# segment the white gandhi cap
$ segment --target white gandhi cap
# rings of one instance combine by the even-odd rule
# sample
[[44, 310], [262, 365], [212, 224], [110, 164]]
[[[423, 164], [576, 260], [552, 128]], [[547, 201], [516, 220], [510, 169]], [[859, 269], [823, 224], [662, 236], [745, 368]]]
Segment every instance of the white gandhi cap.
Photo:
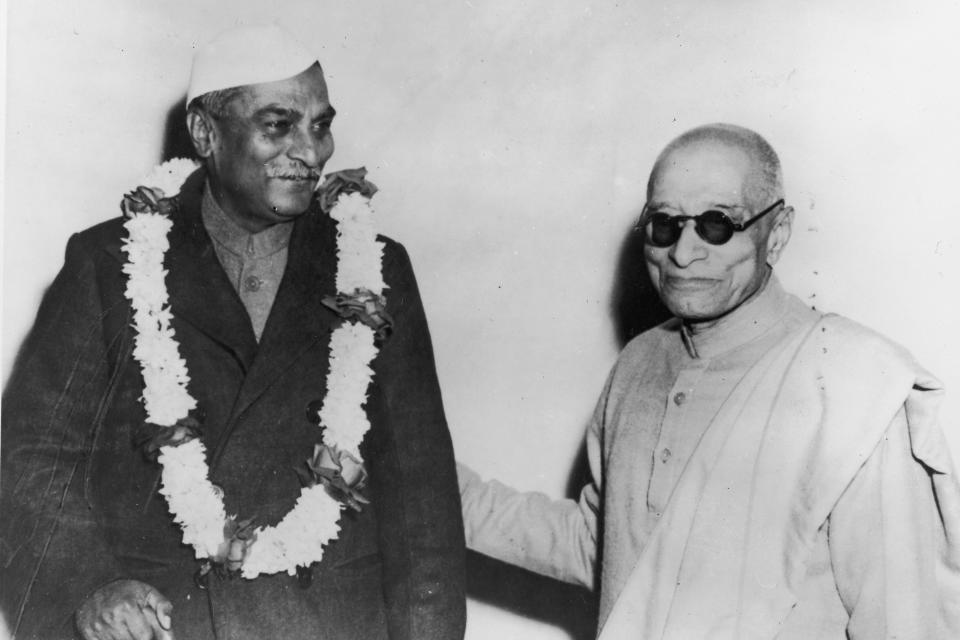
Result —
[[187, 105], [195, 98], [208, 92], [246, 85], [277, 81], [294, 77], [319, 61], [317, 56], [302, 44], [290, 33], [277, 25], [237, 26], [222, 33], [195, 53], [187, 96]]

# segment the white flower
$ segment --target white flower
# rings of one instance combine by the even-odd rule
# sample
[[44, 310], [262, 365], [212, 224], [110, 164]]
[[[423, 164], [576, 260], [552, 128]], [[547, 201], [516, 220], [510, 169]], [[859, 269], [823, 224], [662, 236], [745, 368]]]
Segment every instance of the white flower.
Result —
[[222, 541], [226, 515], [224, 505], [219, 493], [208, 479], [204, 447], [198, 438], [177, 446], [161, 447], [159, 460], [163, 468], [160, 492], [164, 495], [176, 522], [183, 528], [183, 543], [194, 546], [197, 558], [203, 558], [215, 555]]
[[[161, 213], [135, 213], [124, 223], [129, 235], [121, 249], [128, 255], [122, 271], [128, 276], [125, 295], [131, 302], [133, 323], [136, 333], [133, 356], [140, 365], [144, 383], [142, 399], [149, 423], [172, 427], [198, 405], [188, 391], [189, 373], [173, 331], [163, 264], [172, 222]], [[197, 558], [215, 557], [225, 541], [226, 512], [221, 491], [210, 482], [205, 448], [199, 438], [161, 448], [158, 459], [162, 467], [160, 491], [165, 497], [174, 520], [183, 530], [183, 542], [193, 547]], [[364, 407], [373, 372], [370, 366], [377, 353], [373, 330], [361, 323], [344, 322], [332, 335], [327, 395], [320, 413], [325, 430], [324, 442], [360, 458], [359, 446], [370, 426]], [[298, 566], [307, 566], [322, 559], [325, 545], [338, 536], [341, 505], [320, 484], [304, 489], [292, 510], [274, 527], [258, 528], [242, 565], [242, 576], [251, 579], [262, 573], [295, 572]], [[363, 288], [379, 295], [385, 287], [382, 276], [383, 243], [377, 241], [369, 199], [359, 194], [342, 195], [330, 213], [338, 222], [338, 257], [337, 288], [345, 293]], [[176, 194], [195, 165], [192, 161], [179, 159], [163, 164], [141, 182], [148, 187], [161, 190], [166, 198]]]
[[345, 450], [360, 459], [359, 446], [370, 425], [363, 408], [373, 373], [369, 366], [377, 352], [374, 340], [374, 330], [361, 323], [344, 322], [331, 334], [330, 349], [330, 371], [327, 381], [327, 394], [320, 412], [321, 422], [326, 429], [324, 433], [324, 443]]
[[338, 291], [348, 293], [358, 289], [367, 289], [379, 295], [385, 287], [381, 274], [382, 267], [383, 243], [376, 240], [376, 232], [372, 221], [373, 211], [368, 198], [355, 192], [340, 195], [335, 206], [330, 212], [331, 217], [338, 221], [338, 265], [336, 284]]
[[338, 523], [342, 505], [327, 494], [321, 484], [303, 489], [294, 508], [274, 527], [256, 529], [256, 541], [250, 548], [244, 562], [242, 572], [243, 577], [251, 579], [260, 574], [270, 574], [284, 571], [293, 576], [297, 566], [307, 566], [322, 559], [325, 545], [337, 537], [340, 528]]
[[174, 158], [154, 168], [148, 175], [144, 176], [138, 184], [162, 190], [165, 197], [171, 197], [177, 194], [188, 176], [200, 166], [191, 159], [183, 158]]

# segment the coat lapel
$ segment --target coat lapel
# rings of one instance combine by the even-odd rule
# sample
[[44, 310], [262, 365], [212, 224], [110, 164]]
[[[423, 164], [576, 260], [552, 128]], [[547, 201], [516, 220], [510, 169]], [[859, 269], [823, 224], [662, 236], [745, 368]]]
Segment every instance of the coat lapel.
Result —
[[212, 340], [233, 353], [245, 371], [249, 371], [257, 352], [257, 343], [247, 312], [220, 264], [211, 241], [203, 225], [200, 210], [206, 172], [200, 170], [190, 176], [181, 190], [179, 211], [172, 217], [174, 224], [169, 236], [170, 246], [166, 261], [170, 305], [176, 318], [193, 326]]
[[[262, 336], [256, 356], [243, 384], [233, 412], [236, 417], [260, 397], [303, 353], [316, 343], [320, 342], [326, 358], [326, 345], [331, 331], [339, 322], [338, 316], [321, 303], [323, 296], [335, 293], [336, 253], [336, 232], [333, 221], [314, 207], [296, 221], [291, 237], [286, 269]], [[322, 398], [324, 380], [317, 380], [318, 396]]]

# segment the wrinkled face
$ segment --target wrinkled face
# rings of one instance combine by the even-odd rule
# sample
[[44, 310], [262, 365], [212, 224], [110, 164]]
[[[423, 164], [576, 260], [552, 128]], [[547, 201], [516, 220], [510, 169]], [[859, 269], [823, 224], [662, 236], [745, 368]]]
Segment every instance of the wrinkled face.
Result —
[[[651, 279], [663, 302], [673, 314], [693, 324], [709, 324], [735, 309], [757, 292], [767, 277], [768, 240], [772, 220], [762, 219], [742, 232], [738, 232], [724, 245], [711, 245], [697, 235], [694, 221], [685, 221], [679, 241], [669, 247], [655, 247], [646, 242], [644, 252]], [[746, 192], [752, 183], [754, 167], [745, 151], [715, 142], [699, 142], [673, 151], [660, 162], [651, 178], [647, 209], [674, 215], [696, 216], [709, 209], [721, 210], [735, 222], [745, 222], [771, 203], [753, 203]]]
[[240, 97], [230, 102], [227, 116], [214, 120], [208, 164], [213, 192], [223, 210], [248, 231], [256, 231], [277, 222], [289, 220], [303, 213], [308, 207], [324, 166], [335, 149], [330, 128], [335, 111], [330, 104], [324, 77], [318, 64], [287, 80], [248, 86]]

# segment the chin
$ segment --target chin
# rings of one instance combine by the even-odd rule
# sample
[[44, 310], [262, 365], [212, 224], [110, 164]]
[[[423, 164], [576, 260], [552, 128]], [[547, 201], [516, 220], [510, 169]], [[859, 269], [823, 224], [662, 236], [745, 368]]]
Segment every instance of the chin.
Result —
[[280, 218], [293, 218], [305, 213], [310, 206], [312, 199], [312, 192], [304, 197], [290, 198], [275, 198], [271, 203], [271, 209], [275, 209], [275, 215]]
[[687, 299], [675, 301], [671, 300], [665, 302], [668, 309], [676, 316], [686, 321], [695, 322], [707, 322], [718, 318], [724, 314], [723, 307], [712, 301], [693, 300]]
[[296, 216], [305, 211], [310, 205], [314, 194], [315, 182], [311, 181], [294, 181], [274, 180], [266, 194], [270, 205], [275, 208], [279, 214], [287, 216]]

